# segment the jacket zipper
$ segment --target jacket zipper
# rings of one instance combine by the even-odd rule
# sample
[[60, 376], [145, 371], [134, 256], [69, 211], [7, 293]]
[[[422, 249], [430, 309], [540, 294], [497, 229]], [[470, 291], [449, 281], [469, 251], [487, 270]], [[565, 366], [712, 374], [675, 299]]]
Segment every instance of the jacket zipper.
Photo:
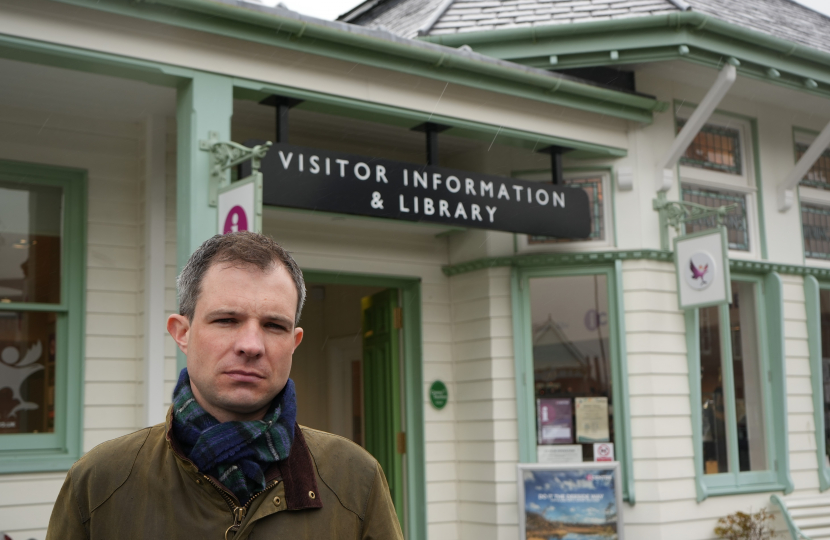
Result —
[[233, 530], [234, 536], [239, 529], [243, 521], [252, 502], [259, 496], [278, 484], [279, 479], [268, 485], [262, 490], [253, 495], [244, 506], [237, 506], [235, 502], [225, 490], [217, 484], [213, 480], [210, 476], [204, 474], [204, 478], [217, 489], [228, 505], [232, 513], [234, 521], [232, 525], [225, 531], [225, 540], [229, 540], [229, 533]]

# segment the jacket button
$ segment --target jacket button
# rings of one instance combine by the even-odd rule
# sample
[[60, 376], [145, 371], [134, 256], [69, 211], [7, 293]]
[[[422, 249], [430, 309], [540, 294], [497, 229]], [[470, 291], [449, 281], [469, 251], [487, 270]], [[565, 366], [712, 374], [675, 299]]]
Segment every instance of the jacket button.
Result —
[[201, 480], [197, 478], [196, 481], [197, 484], [201, 484]]
[[281, 500], [279, 496], [275, 497], [274, 496], [273, 502], [275, 506], [279, 507]]
[[315, 499], [316, 498], [316, 494], [312, 491], [309, 491], [309, 494], [308, 494], [311, 499]]

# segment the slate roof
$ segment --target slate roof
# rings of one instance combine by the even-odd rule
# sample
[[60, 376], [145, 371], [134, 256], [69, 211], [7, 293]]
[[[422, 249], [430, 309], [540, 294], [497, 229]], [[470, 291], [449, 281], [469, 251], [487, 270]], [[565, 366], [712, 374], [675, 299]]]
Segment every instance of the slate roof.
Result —
[[791, 0], [368, 0], [342, 16], [338, 20], [364, 26], [379, 27], [404, 37], [412, 38], [422, 35], [438, 35], [511, 28], [573, 23], [661, 15], [690, 10], [706, 14], [734, 24], [830, 53], [830, 19]]

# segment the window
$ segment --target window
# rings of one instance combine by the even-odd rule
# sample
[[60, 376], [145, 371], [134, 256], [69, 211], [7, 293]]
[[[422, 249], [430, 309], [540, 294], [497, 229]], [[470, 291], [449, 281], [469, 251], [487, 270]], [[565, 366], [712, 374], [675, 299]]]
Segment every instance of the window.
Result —
[[[802, 230], [805, 258], [824, 260], [830, 260], [830, 149], [826, 149], [808, 171], [799, 184], [799, 198], [801, 205], [801, 214]], [[794, 133], [795, 163], [800, 159], [815, 139], [815, 133], [796, 129]]]
[[[691, 202], [714, 208], [735, 204], [737, 208], [727, 213], [724, 224], [727, 229], [728, 248], [732, 250], [749, 251], [749, 234], [747, 216], [746, 199], [745, 195], [728, 191], [699, 188], [683, 184], [681, 191], [682, 199], [687, 202]], [[685, 222], [685, 233], [688, 234], [713, 228], [718, 226], [717, 216], [708, 217]]]
[[[609, 198], [610, 175], [593, 173], [587, 174], [580, 174], [568, 173], [562, 181], [567, 186], [582, 188], [588, 195], [591, 213], [591, 231], [589, 237], [585, 239], [569, 239], [527, 235], [519, 235], [519, 251], [540, 251], [586, 249], [590, 250], [613, 246], [613, 238], [609, 238], [611, 209], [611, 202]], [[550, 171], [539, 173], [513, 175], [520, 179], [532, 180], [549, 181]]]
[[[597, 268], [571, 271], [523, 270], [518, 274], [521, 290], [513, 289], [524, 308], [515, 320], [518, 372], [524, 374], [525, 382], [517, 382], [520, 402], [519, 410], [524, 412], [520, 438], [523, 462], [594, 461], [595, 443], [612, 443], [616, 459], [623, 464], [624, 475], [631, 479], [631, 466], [626, 416], [627, 398], [622, 376], [625, 361], [619, 342], [619, 302], [615, 297], [617, 275], [613, 269]], [[633, 502], [633, 484], [625, 488], [626, 497]]]
[[830, 206], [811, 205], [806, 203], [801, 205], [802, 230], [804, 243], [805, 257], [809, 258], [826, 259], [830, 259]]
[[80, 454], [80, 398], [82, 363], [84, 278], [84, 231], [85, 175], [77, 171], [0, 161], [0, 440], [0, 472], [34, 470], [67, 469]]
[[[780, 458], [787, 454], [781, 423], [786, 421], [780, 411], [783, 381], [773, 384], [773, 373], [783, 372], [783, 344], [775, 346], [773, 337], [783, 336], [780, 309], [766, 309], [765, 302], [773, 307], [780, 298], [780, 280], [774, 275], [767, 280], [746, 277], [732, 280], [732, 300], [730, 305], [701, 308], [687, 311], [687, 337], [689, 341], [690, 375], [700, 379], [691, 384], [699, 500], [709, 495], [780, 489], [786, 484], [786, 467]], [[775, 320], [766, 320], [768, 310], [772, 316]]]
[[[715, 113], [700, 131], [679, 161], [679, 169], [682, 200], [710, 207], [736, 205], [736, 209], [730, 211], [725, 220], [731, 256], [744, 257], [756, 257], [758, 240], [756, 203], [755, 199], [757, 191], [750, 143], [753, 132], [751, 122], [737, 117]], [[686, 223], [686, 234], [717, 226], [717, 218], [713, 216]], [[694, 109], [686, 106], [676, 108], [676, 128], [678, 133]]]

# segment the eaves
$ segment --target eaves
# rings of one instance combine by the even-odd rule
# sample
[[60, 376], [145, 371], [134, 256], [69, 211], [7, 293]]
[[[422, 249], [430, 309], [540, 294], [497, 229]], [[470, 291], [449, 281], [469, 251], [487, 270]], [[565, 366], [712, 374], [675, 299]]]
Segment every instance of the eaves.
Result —
[[425, 77], [465, 86], [645, 123], [652, 122], [654, 111], [666, 110], [667, 104], [651, 97], [607, 89], [575, 78], [465, 50], [399, 37], [388, 32], [308, 17], [287, 10], [261, 7], [236, 0], [156, 0], [141, 2], [122, 0], [54, 0], [61, 2], [190, 29], [274, 46]]
[[664, 15], [645, 16], [635, 18], [430, 36], [421, 39], [453, 47], [467, 45], [482, 54], [542, 69], [565, 69], [596, 66], [624, 66], [629, 64], [680, 59], [718, 68], [726, 61], [739, 60], [738, 71], [740, 75], [830, 98], [830, 54], [697, 12], [688, 11]]

